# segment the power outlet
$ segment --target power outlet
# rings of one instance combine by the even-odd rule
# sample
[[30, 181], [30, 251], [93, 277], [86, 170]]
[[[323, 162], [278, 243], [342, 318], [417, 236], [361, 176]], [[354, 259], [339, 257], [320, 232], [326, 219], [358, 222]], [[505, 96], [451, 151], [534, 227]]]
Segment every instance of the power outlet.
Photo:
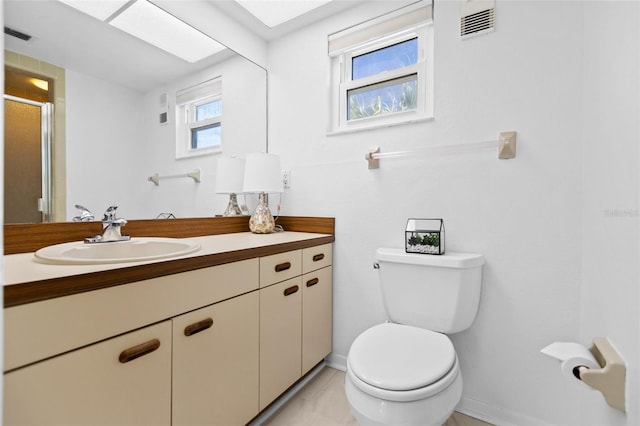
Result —
[[291, 176], [290, 174], [290, 170], [282, 170], [281, 173], [283, 185], [284, 188], [290, 188], [290, 180]]

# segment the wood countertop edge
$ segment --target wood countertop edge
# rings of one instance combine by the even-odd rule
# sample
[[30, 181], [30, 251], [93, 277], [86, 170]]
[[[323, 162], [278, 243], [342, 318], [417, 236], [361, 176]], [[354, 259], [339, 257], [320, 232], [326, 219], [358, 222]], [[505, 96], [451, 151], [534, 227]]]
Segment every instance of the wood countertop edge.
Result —
[[199, 269], [300, 249], [331, 243], [335, 241], [335, 235], [329, 235], [321, 237], [233, 251], [174, 259], [89, 273], [5, 286], [4, 291], [4, 304], [5, 308], [96, 290], [193, 270]]

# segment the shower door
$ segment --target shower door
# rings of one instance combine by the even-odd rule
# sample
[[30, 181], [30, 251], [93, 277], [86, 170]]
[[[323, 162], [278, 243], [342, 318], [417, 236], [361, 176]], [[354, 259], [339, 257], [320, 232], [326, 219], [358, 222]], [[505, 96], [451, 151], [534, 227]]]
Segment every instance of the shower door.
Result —
[[53, 108], [53, 104], [36, 102], [4, 94], [5, 102], [5, 129], [4, 176], [4, 217], [5, 223], [37, 223], [49, 221], [51, 212], [51, 128]]

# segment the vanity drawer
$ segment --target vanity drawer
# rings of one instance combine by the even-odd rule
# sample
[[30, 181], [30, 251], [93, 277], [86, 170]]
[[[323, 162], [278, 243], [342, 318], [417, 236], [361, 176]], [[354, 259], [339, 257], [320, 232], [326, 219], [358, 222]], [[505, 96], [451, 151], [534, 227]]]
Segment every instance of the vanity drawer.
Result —
[[281, 253], [260, 258], [260, 288], [265, 287], [275, 283], [280, 282], [298, 276], [302, 274], [302, 249], [288, 252]]
[[330, 265], [332, 264], [332, 243], [326, 244], [303, 249], [302, 252], [303, 273], [307, 273]]

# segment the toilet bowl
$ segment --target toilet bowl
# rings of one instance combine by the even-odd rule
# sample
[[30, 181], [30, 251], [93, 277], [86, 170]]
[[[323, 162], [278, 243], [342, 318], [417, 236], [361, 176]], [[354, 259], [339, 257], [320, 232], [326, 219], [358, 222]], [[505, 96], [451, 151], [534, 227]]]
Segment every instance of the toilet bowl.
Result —
[[446, 335], [411, 326], [388, 323], [372, 327], [360, 335], [354, 342], [349, 353], [345, 378], [345, 392], [355, 418], [362, 426], [385, 425], [421, 426], [442, 425], [452, 413], [462, 395], [462, 380], [455, 351], [451, 342]]
[[462, 378], [455, 348], [446, 333], [455, 333], [469, 328], [474, 321], [479, 305], [483, 256], [471, 253], [448, 253], [436, 256], [408, 253], [401, 249], [380, 248], [376, 253], [376, 261], [382, 297], [389, 322], [371, 327], [359, 335], [352, 344], [347, 359], [347, 370], [345, 378], [345, 392], [353, 415], [362, 426], [386, 425], [401, 426], [419, 426], [442, 425], [453, 412], [462, 395]]

